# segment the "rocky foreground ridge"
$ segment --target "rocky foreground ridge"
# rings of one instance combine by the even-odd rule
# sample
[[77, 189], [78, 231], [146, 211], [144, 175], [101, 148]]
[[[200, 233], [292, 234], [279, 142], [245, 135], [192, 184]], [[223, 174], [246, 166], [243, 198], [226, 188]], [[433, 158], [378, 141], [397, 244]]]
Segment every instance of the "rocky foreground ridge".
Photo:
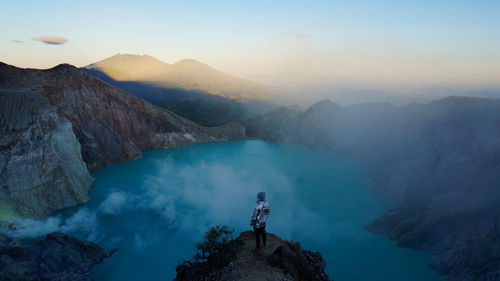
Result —
[[45, 238], [36, 242], [32, 245], [15, 245], [3, 244], [0, 240], [0, 280], [9, 281], [16, 281], [20, 280], [31, 281], [79, 281], [88, 280], [92, 266], [102, 263], [104, 259], [109, 257], [116, 251], [107, 252], [95, 243], [86, 242], [65, 234], [56, 232], [47, 234]]
[[0, 63], [0, 218], [15, 215], [38, 218], [44, 217], [56, 210], [85, 202], [87, 198], [87, 192], [94, 181], [89, 174], [106, 165], [141, 158], [141, 151], [162, 148], [169, 148], [194, 143], [245, 138], [245, 129], [238, 124], [233, 123], [218, 127], [204, 127], [151, 104], [100, 80], [71, 65], [63, 64], [47, 70], [23, 69]]
[[320, 253], [302, 249], [300, 243], [283, 240], [275, 234], [267, 233], [267, 246], [262, 248], [260, 251], [255, 251], [255, 237], [253, 231], [244, 231], [235, 240], [231, 241], [231, 255], [227, 264], [223, 266], [214, 266], [209, 257], [208, 261], [202, 262], [187, 262], [177, 267], [177, 275], [174, 281], [232, 281], [236, 280], [245, 281], [265, 280], [284, 281], [297, 281], [301, 280], [316, 281], [330, 281], [329, 277], [324, 271], [326, 266], [326, 262]]

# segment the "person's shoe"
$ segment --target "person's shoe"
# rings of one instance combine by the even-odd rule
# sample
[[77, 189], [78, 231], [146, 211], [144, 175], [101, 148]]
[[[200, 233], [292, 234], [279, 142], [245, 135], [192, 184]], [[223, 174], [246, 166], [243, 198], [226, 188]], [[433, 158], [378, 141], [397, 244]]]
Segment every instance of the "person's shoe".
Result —
[[266, 247], [267, 245], [267, 243], [263, 243], [263, 247]]
[[261, 250], [261, 249], [256, 247], [256, 248], [253, 249], [254, 252], [260, 252]]

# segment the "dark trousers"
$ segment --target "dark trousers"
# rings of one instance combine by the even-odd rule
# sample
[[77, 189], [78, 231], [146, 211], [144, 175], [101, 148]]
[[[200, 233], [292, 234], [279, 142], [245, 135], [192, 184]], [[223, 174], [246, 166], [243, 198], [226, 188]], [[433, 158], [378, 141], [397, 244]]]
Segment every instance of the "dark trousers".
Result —
[[260, 248], [261, 237], [262, 235], [262, 240], [264, 245], [266, 245], [266, 235], [265, 226], [258, 228], [254, 227], [254, 231], [256, 239], [256, 248]]

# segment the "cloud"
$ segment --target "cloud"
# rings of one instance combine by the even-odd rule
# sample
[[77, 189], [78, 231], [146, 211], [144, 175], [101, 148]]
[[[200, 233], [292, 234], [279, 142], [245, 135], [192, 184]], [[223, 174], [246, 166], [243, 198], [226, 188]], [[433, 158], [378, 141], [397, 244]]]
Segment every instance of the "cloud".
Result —
[[[290, 206], [303, 206], [298, 198], [293, 183], [287, 178], [285, 174], [271, 169], [256, 176], [252, 172], [236, 169], [230, 165], [218, 164], [209, 164], [204, 161], [189, 165], [177, 165], [173, 159], [167, 160], [163, 159], [156, 164], [158, 171], [150, 177], [146, 178], [142, 187], [141, 197], [136, 199], [140, 202], [136, 205], [160, 215], [168, 228], [189, 233], [196, 233], [199, 237], [212, 225], [229, 225], [239, 229], [247, 228], [254, 202], [258, 191], [266, 190], [270, 199], [274, 196], [281, 198], [280, 203]], [[313, 212], [307, 212], [298, 207], [302, 212], [292, 213], [287, 209], [273, 211], [274, 216], [281, 218], [273, 223], [273, 227], [289, 237], [301, 224], [296, 221], [303, 221], [324, 223], [318, 215]]]
[[26, 43], [24, 41], [20, 40], [11, 40], [11, 42], [18, 43]]
[[127, 202], [127, 195], [123, 192], [111, 192], [107, 197], [101, 204], [99, 208], [99, 209], [103, 214], [112, 215], [116, 215], [120, 214], [123, 208]]
[[[295, 178], [289, 179], [283, 171], [273, 169], [271, 164], [260, 172], [237, 169], [231, 165], [201, 161], [196, 163], [177, 163], [173, 158], [163, 158], [151, 166], [155, 171], [145, 178], [138, 191], [110, 190], [101, 202], [83, 207], [68, 217], [56, 215], [40, 221], [27, 219], [11, 219], [6, 223], [13, 226], [2, 228], [0, 223], [0, 232], [12, 237], [25, 238], [37, 238], [53, 231], [62, 231], [95, 242], [105, 241], [114, 247], [132, 246], [135, 250], [140, 251], [157, 244], [163, 234], [173, 232], [189, 233], [193, 238], [201, 237], [211, 225], [226, 225], [233, 226], [238, 230], [248, 229], [248, 225], [257, 192], [265, 190], [273, 206], [271, 230], [278, 232], [286, 237], [293, 237], [305, 223], [315, 225], [310, 228], [316, 232], [309, 240], [328, 241], [330, 233], [322, 233], [323, 227], [332, 223], [328, 219], [305, 207], [296, 188]], [[134, 222], [133, 232], [126, 226], [120, 226], [120, 233], [109, 230], [109, 224], [130, 219]], [[350, 226], [339, 225], [345, 229]]]
[[11, 237], [22, 238], [36, 238], [46, 234], [47, 233], [55, 231], [58, 231], [62, 222], [60, 217], [50, 217], [45, 220], [38, 220], [17, 218], [13, 218], [8, 221], [8, 225], [11, 225], [11, 227], [1, 229], [1, 232], [6, 235]]
[[66, 220], [64, 220], [59, 216], [50, 217], [44, 220], [38, 220], [19, 218], [13, 218], [6, 222], [12, 226], [10, 227], [0, 229], [0, 233], [4, 234], [11, 237], [22, 238], [37, 238], [51, 232], [58, 231], [63, 232], [78, 233], [84, 235], [88, 241], [96, 241], [98, 237], [97, 232], [97, 228], [99, 224], [95, 213], [90, 211], [86, 208], [82, 208]]
[[311, 38], [312, 36], [311, 34], [301, 33], [302, 34], [298, 34], [297, 37], [299, 38], [303, 38], [303, 39], [307, 38]]
[[97, 230], [99, 223], [96, 213], [91, 211], [86, 208], [83, 208], [79, 210], [69, 218], [64, 221], [64, 224], [61, 225], [59, 231], [67, 233], [77, 234], [84, 235], [86, 240], [93, 241], [98, 241], [98, 235]]
[[36, 37], [32, 38], [32, 40], [41, 42], [52, 45], [60, 45], [64, 44], [68, 41], [66, 38], [54, 36], [39, 36], [41, 37]]

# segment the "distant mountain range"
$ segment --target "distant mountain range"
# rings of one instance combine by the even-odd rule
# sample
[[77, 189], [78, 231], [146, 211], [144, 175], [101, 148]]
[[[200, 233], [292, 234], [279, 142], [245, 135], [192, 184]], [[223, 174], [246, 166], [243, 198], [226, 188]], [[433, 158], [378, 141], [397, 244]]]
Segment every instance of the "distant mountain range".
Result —
[[177, 88], [185, 90], [198, 90], [215, 95], [238, 100], [257, 100], [271, 102], [273, 99], [272, 87], [262, 84], [235, 77], [220, 71], [200, 62], [190, 59], [184, 59], [173, 64], [169, 64], [161, 61], [154, 57], [146, 55], [118, 54], [113, 56], [89, 65], [83, 68], [93, 70], [97, 70], [105, 74], [115, 81], [124, 82], [124, 81], [145, 82], [158, 87], [169, 88]]
[[135, 95], [156, 105], [169, 110], [203, 125], [210, 126], [216, 126], [235, 121], [241, 121], [275, 108], [279, 98], [276, 94], [277, 89], [261, 84], [228, 75], [209, 66], [194, 60], [183, 60], [173, 64], [167, 64], [151, 56], [145, 55], [141, 56], [128, 54], [124, 55], [119, 54], [89, 65], [81, 69], [98, 78]]

